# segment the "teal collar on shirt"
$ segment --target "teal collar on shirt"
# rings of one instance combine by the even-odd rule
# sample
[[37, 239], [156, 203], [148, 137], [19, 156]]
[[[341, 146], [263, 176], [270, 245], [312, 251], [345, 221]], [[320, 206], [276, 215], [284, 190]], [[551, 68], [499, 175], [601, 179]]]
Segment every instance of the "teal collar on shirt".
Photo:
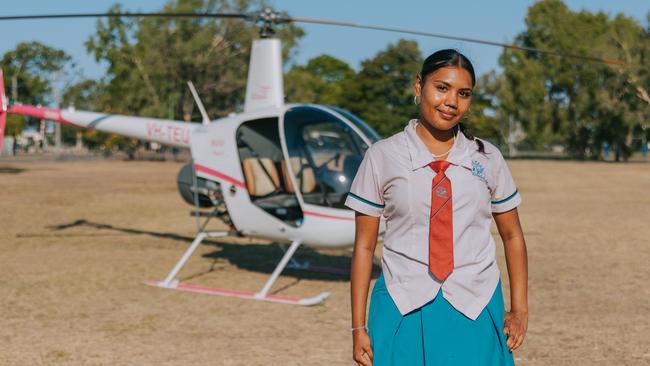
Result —
[[[412, 119], [405, 128], [406, 139], [411, 160], [412, 170], [426, 166], [435, 160], [430, 152], [424, 143], [416, 133], [416, 127], [419, 122], [417, 119]], [[471, 161], [470, 156], [472, 148], [476, 148], [476, 144], [466, 138], [464, 134], [458, 131], [456, 136], [456, 140], [452, 149], [448, 155], [446, 160], [454, 165], [462, 166], [471, 170]]]

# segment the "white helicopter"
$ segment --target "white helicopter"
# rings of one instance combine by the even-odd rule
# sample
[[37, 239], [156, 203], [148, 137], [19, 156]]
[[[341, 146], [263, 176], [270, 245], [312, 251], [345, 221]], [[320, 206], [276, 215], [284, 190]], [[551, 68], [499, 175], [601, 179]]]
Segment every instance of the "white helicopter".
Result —
[[[243, 113], [211, 121], [192, 84], [188, 83], [203, 118], [202, 123], [138, 117], [7, 103], [0, 69], [0, 144], [8, 112], [121, 135], [191, 150], [192, 162], [181, 169], [178, 176], [178, 189], [185, 201], [200, 208], [212, 208], [211, 212], [198, 210], [193, 213], [205, 217], [205, 221], [191, 244], [163, 281], [145, 282], [150, 285], [163, 288], [250, 299], [301, 305], [317, 305], [330, 295], [326, 291], [307, 299], [269, 294], [271, 288], [300, 245], [331, 248], [350, 246], [354, 240], [354, 212], [342, 206], [366, 149], [381, 137], [358, 117], [338, 107], [307, 104], [285, 104], [280, 41], [272, 37], [274, 24], [292, 21], [372, 29], [444, 38], [545, 53], [554, 53], [530, 48], [473, 39], [398, 29], [312, 19], [285, 17], [269, 9], [260, 12], [249, 14], [142, 13], [74, 14], [23, 16], [3, 16], [0, 20], [133, 16], [236, 17], [261, 23], [260, 39], [253, 40]], [[275, 240], [273, 241], [291, 244], [260, 291], [252, 292], [198, 286], [177, 282], [176, 276], [205, 237], [243, 236]], [[218, 218], [232, 227], [227, 231], [206, 231], [205, 227], [211, 218]], [[616, 62], [582, 56], [562, 55], [610, 63]]]

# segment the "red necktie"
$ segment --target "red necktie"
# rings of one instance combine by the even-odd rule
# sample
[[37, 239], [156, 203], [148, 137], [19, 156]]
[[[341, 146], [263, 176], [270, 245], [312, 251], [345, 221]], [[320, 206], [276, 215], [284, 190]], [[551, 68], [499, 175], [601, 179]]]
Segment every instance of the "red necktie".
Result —
[[450, 163], [446, 161], [434, 161], [428, 165], [437, 173], [432, 182], [430, 223], [429, 230], [429, 271], [441, 282], [445, 280], [452, 271], [454, 267], [453, 250], [453, 232], [452, 209], [452, 191], [450, 179], [445, 175], [445, 170], [449, 167]]

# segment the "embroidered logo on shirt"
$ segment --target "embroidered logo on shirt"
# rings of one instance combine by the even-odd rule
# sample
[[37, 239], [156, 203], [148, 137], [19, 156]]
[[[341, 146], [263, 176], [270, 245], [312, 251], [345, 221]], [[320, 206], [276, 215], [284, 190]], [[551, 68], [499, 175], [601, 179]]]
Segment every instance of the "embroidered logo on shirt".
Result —
[[472, 163], [472, 175], [476, 176], [477, 177], [481, 180], [487, 183], [487, 180], [485, 174], [485, 170], [483, 166], [479, 161], [473, 160]]
[[445, 188], [443, 187], [439, 187], [436, 191], [436, 195], [441, 198], [445, 199], [449, 197], [447, 197], [447, 192]]

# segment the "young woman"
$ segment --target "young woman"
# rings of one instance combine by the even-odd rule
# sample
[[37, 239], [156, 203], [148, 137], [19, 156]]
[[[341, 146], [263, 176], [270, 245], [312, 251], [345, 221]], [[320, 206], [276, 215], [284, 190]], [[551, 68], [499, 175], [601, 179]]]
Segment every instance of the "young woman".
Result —
[[[353, 182], [345, 205], [356, 211], [356, 233], [351, 282], [353, 358], [360, 365], [514, 365], [512, 351], [522, 344], [527, 327], [527, 257], [525, 243], [517, 212], [521, 199], [504, 159], [496, 147], [467, 133], [460, 122], [470, 106], [475, 79], [473, 67], [466, 57], [454, 50], [441, 50], [429, 56], [424, 62], [415, 82], [415, 103], [419, 105], [420, 118], [409, 122], [404, 131], [376, 143], [369, 148]], [[489, 231], [493, 216], [504, 244], [510, 284], [511, 311], [505, 312], [499, 272], [495, 256], [495, 243]], [[371, 297], [367, 325], [366, 308], [373, 257], [381, 216], [386, 219], [386, 227], [382, 257], [382, 274], [376, 282]]]

